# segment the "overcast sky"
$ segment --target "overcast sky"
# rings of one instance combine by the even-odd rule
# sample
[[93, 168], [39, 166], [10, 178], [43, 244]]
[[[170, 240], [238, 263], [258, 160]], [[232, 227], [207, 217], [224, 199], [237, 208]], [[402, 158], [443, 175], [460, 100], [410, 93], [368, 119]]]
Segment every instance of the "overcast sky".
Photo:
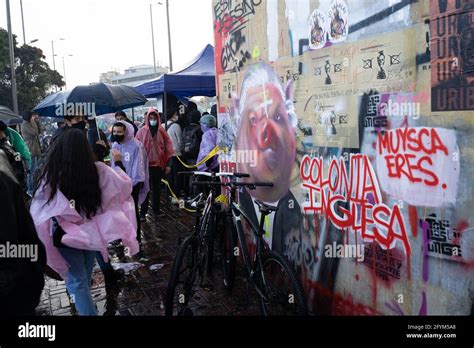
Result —
[[[33, 45], [42, 49], [49, 66], [53, 68], [51, 40], [54, 40], [56, 70], [63, 75], [62, 57], [65, 56], [66, 76], [68, 89], [78, 85], [98, 81], [100, 73], [116, 69], [122, 72], [128, 67], [143, 64], [153, 64], [150, 15], [149, 5], [153, 2], [153, 12], [156, 60], [168, 67], [168, 50], [165, 0], [160, 0], [164, 5], [157, 5], [158, 1], [142, 0], [23, 0], [23, 9], [27, 42], [38, 39]], [[169, 0], [173, 61], [174, 70], [184, 65], [201, 51], [208, 42], [214, 46], [212, 18], [212, 0]], [[23, 44], [23, 38], [21, 18], [20, 0], [10, 0], [13, 33], [17, 35], [18, 44]], [[0, 27], [7, 29], [6, 8], [6, 1], [2, 0], [0, 4]]]

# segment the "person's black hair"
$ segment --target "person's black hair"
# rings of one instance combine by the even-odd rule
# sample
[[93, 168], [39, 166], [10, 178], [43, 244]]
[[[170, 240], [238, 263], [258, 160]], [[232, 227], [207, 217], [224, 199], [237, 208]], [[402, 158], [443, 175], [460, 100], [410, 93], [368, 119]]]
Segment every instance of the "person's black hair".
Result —
[[0, 131], [5, 131], [7, 129], [7, 125], [2, 121], [0, 121]]
[[173, 107], [172, 108], [168, 108], [166, 112], [166, 120], [170, 120], [177, 112], [177, 109]]
[[187, 111], [189, 114], [191, 111], [198, 110], [197, 104], [193, 102], [188, 102], [187, 108], [186, 112]]
[[64, 116], [64, 119], [70, 121], [72, 121], [73, 120], [75, 116]]
[[112, 131], [114, 127], [122, 127], [124, 130], [125, 132], [127, 128], [125, 124], [124, 126], [124, 124], [120, 122], [117, 122], [113, 124], [112, 129]]
[[201, 113], [197, 110], [193, 110], [195, 111], [191, 111], [188, 115], [188, 122], [190, 123], [199, 124], [200, 119], [201, 117]]
[[119, 116], [123, 116], [127, 118], [128, 120], [128, 117], [124, 111], [119, 111], [115, 113], [115, 117]]
[[71, 202], [78, 213], [83, 213], [89, 219], [96, 214], [101, 205], [102, 197], [99, 182], [99, 175], [94, 160], [94, 155], [86, 137], [80, 130], [72, 128], [65, 128], [61, 134], [53, 143], [48, 152], [45, 164], [41, 174], [36, 183], [35, 188], [35, 194], [42, 182], [50, 187], [50, 194], [47, 203], [51, 202], [57, 194], [58, 190]]
[[97, 126], [96, 118], [95, 117], [91, 119], [88, 119], [86, 120], [89, 125], [89, 129], [93, 129], [98, 127]]
[[215, 105], [212, 105], [211, 109], [210, 114], [217, 118], [217, 104], [213, 104]]
[[209, 115], [209, 112], [204, 112], [203, 111], [202, 116]]
[[23, 112], [22, 116], [24, 121], [30, 122], [31, 119], [34, 113], [31, 111], [27, 111]]

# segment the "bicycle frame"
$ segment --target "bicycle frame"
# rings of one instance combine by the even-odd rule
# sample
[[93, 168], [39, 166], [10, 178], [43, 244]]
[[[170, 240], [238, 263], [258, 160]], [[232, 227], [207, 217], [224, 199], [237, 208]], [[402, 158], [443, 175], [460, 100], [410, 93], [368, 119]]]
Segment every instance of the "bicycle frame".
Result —
[[[195, 229], [193, 234], [197, 241], [197, 252], [195, 256], [192, 278], [195, 282], [198, 270], [200, 275], [199, 282], [199, 286], [201, 286], [206, 272], [204, 259], [208, 252], [204, 249], [208, 246], [211, 238], [215, 238], [215, 231], [209, 231], [209, 228], [211, 221], [215, 221], [217, 207], [215, 205], [214, 201], [217, 196], [217, 188], [213, 187], [207, 197], [206, 202], [201, 214], [197, 214], [196, 218]], [[216, 224], [212, 227], [216, 230]]]
[[[265, 230], [263, 229], [265, 216], [263, 213], [260, 219], [259, 227], [258, 229], [248, 216], [233, 199], [235, 192], [231, 192], [231, 209], [234, 225], [237, 231], [238, 238], [241, 246], [244, 262], [246, 266], [248, 280], [253, 284], [257, 292], [262, 298], [267, 299], [266, 292], [268, 294], [266, 281], [263, 272], [263, 268], [261, 256], [263, 251], [268, 247], [263, 237]], [[253, 261], [250, 260], [250, 254], [247, 247], [245, 234], [242, 225], [242, 217], [250, 226], [252, 231], [256, 238], [256, 250]], [[259, 272], [265, 289], [263, 290], [256, 280], [256, 276]]]

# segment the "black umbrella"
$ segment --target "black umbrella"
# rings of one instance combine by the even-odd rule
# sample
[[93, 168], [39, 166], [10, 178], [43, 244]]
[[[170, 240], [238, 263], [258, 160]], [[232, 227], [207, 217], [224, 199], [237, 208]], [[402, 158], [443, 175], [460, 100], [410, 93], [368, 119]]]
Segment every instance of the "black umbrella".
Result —
[[47, 97], [38, 104], [33, 110], [41, 116], [58, 117], [81, 115], [86, 116], [100, 115], [114, 112], [145, 104], [148, 100], [133, 88], [123, 85], [114, 85], [102, 83], [98, 83], [86, 86], [78, 86], [69, 91], [64, 91], [58, 92]]
[[0, 106], [0, 121], [4, 122], [7, 126], [17, 125], [22, 123], [24, 119], [20, 116], [16, 114], [11, 110], [5, 106]]

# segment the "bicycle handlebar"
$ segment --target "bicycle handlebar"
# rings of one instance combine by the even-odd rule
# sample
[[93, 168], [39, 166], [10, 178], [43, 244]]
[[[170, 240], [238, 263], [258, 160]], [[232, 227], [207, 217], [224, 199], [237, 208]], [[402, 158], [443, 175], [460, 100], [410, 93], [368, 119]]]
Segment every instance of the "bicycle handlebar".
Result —
[[202, 181], [194, 181], [190, 183], [192, 184], [190, 185], [206, 185], [221, 186], [225, 186], [229, 187], [230, 186], [239, 186], [241, 187], [246, 186], [251, 188], [254, 187], [274, 187], [273, 183], [265, 182], [252, 182], [248, 183], [242, 182], [222, 182]]
[[228, 176], [240, 178], [246, 178], [250, 177], [250, 175], [245, 173], [237, 173], [225, 172], [215, 173], [195, 171], [188, 171], [184, 172], [178, 172], [178, 175], [200, 175], [210, 177], [219, 177]]

